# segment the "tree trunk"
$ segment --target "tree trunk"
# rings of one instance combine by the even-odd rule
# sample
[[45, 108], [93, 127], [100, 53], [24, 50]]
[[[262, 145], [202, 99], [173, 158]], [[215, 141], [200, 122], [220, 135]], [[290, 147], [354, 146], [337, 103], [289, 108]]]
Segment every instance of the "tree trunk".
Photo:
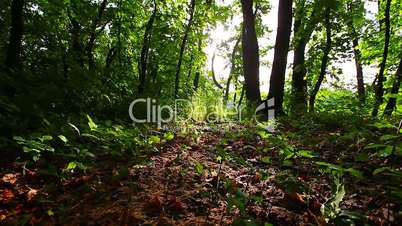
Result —
[[[322, 9], [318, 8], [319, 4], [316, 4], [310, 16], [305, 16], [305, 1], [300, 1], [300, 4], [297, 4], [296, 13], [295, 12], [294, 31], [295, 46], [294, 53], [293, 66], [292, 81], [291, 86], [292, 84], [291, 113], [297, 115], [300, 113], [305, 113], [307, 110], [307, 83], [305, 78], [306, 74], [305, 61], [305, 52], [308, 41], [315, 28], [315, 26], [318, 22], [319, 17], [317, 17], [317, 11]], [[306, 22], [302, 22], [308, 18], [310, 19]]]
[[21, 49], [22, 45], [23, 27], [23, 12], [24, 0], [13, 0], [11, 6], [11, 26], [8, 46], [6, 56], [6, 60], [5, 64], [7, 68], [13, 71], [18, 70], [21, 65]]
[[242, 88], [238, 104], [237, 108], [238, 106], [238, 109], [241, 105], [244, 98], [245, 88], [245, 83], [244, 85], [243, 83]]
[[358, 97], [360, 101], [364, 102], [365, 98], [365, 90], [364, 81], [363, 70], [362, 66], [360, 62], [361, 56], [360, 50], [358, 48], [359, 43], [359, 39], [357, 37], [353, 39], [353, 49], [355, 62], [356, 70], [357, 87], [358, 93]]
[[[197, 91], [199, 85], [200, 73], [200, 65], [198, 65], [197, 68], [197, 70], [194, 77], [193, 82], [193, 90], [196, 91]], [[197, 54], [199, 55], [201, 53], [202, 49], [202, 39], [203, 38], [199, 37], [198, 42], [198, 47]]]
[[224, 101], [227, 101], [228, 99], [230, 86], [233, 75], [233, 73], [235, 66], [235, 60], [236, 52], [238, 51], [240, 42], [241, 40], [241, 34], [237, 39], [233, 49], [232, 51], [231, 58], [231, 68], [229, 74], [228, 81], [227, 79], [226, 85], [224, 97]]
[[143, 40], [142, 48], [139, 63], [138, 61], [139, 79], [138, 93], [141, 94], [143, 93], [145, 86], [147, 70], [147, 64], [148, 58], [151, 39], [151, 33], [154, 21], [156, 16], [157, 11], [157, 7], [155, 4], [153, 12], [148, 21], [145, 30]]
[[279, 2], [278, 19], [278, 25], [276, 39], [275, 50], [273, 64], [271, 73], [268, 99], [274, 98], [275, 102], [275, 115], [283, 114], [283, 107], [284, 87], [289, 46], [291, 30], [292, 22], [292, 0], [282, 0]]
[[[390, 93], [396, 95], [398, 95], [402, 78], [402, 56], [401, 54], [401, 59], [396, 73], [395, 76], [392, 88]], [[386, 115], [391, 116], [391, 115], [393, 111], [396, 107], [396, 103], [397, 99], [396, 97], [390, 97], [384, 111], [385, 116]]]
[[180, 83], [180, 73], [183, 56], [186, 44], [188, 37], [193, 21], [194, 14], [196, 2], [196, 0], [191, 0], [189, 12], [189, 17], [188, 21], [182, 41], [180, 48], [179, 59], [176, 67], [175, 80], [175, 89], [174, 94], [175, 98], [178, 98], [179, 87]]
[[291, 93], [292, 91], [291, 109], [292, 113], [306, 112], [307, 105], [306, 100], [306, 86], [307, 84], [304, 77], [306, 73], [305, 65], [305, 57], [306, 39], [304, 38], [303, 29], [302, 19], [304, 15], [304, 5], [298, 5], [296, 11], [295, 15], [294, 28], [294, 39], [296, 39], [296, 43], [294, 51], [292, 82], [291, 81], [292, 88]]
[[[364, 82], [363, 71], [361, 63], [361, 53], [359, 49], [358, 50], [359, 42], [359, 36], [357, 32], [356, 31], [354, 23], [352, 18], [352, 20], [349, 20], [348, 25], [350, 31], [350, 35], [352, 38], [352, 44], [353, 48], [354, 58], [356, 69], [357, 88], [358, 94], [358, 99], [362, 102], [364, 102], [365, 98], [365, 91]], [[353, 4], [351, 1], [348, 5], [348, 10], [351, 15], [354, 13], [354, 9]]]
[[195, 74], [195, 75], [193, 83], [194, 91], [198, 91], [197, 90], [199, 86], [200, 73], [198, 70]]
[[243, 16], [242, 42], [243, 64], [245, 83], [245, 92], [247, 100], [252, 103], [257, 103], [261, 100], [260, 96], [259, 81], [259, 57], [258, 42], [255, 29], [255, 16], [253, 12], [253, 0], [241, 0]]
[[96, 38], [99, 33], [104, 29], [106, 24], [104, 24], [104, 25], [100, 31], [98, 33], [96, 30], [97, 27], [102, 18], [107, 5], [107, 0], [103, 0], [99, 8], [97, 16], [93, 21], [92, 24], [91, 32], [89, 36], [89, 39], [88, 44], [86, 50], [87, 51], [88, 65], [89, 70], [92, 71], [94, 68], [94, 61], [93, 50], [95, 43]]
[[215, 72], [214, 69], [214, 62], [216, 54], [215, 52], [214, 52], [211, 63], [211, 70], [213, 81], [215, 85], [218, 89], [223, 89], [223, 88], [219, 83], [216, 78]]
[[326, 37], [326, 42], [324, 51], [321, 63], [320, 73], [317, 81], [311, 93], [309, 103], [309, 110], [310, 112], [314, 112], [314, 107], [316, 96], [320, 88], [325, 76], [328, 62], [329, 58], [329, 53], [331, 49], [332, 43], [331, 37], [330, 8], [327, 8], [326, 11], [325, 21]]
[[383, 88], [384, 76], [385, 68], [388, 55], [388, 51], [390, 39], [390, 14], [391, 0], [387, 0], [386, 3], [385, 16], [384, 21], [385, 19], [385, 37], [383, 54], [382, 59], [380, 66], [380, 70], [376, 77], [376, 81], [377, 83], [375, 89], [375, 101], [372, 113], [372, 116], [376, 116], [378, 115], [379, 107], [383, 102], [384, 86]]

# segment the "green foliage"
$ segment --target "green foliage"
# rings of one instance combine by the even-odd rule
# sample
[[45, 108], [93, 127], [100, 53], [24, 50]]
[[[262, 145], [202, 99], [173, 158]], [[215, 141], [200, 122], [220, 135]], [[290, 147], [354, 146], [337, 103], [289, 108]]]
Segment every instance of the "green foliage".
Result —
[[327, 223], [330, 219], [331, 220], [335, 219], [340, 212], [341, 211], [340, 204], [343, 199], [345, 195], [345, 190], [344, 185], [340, 182], [340, 178], [335, 176], [334, 181], [334, 185], [332, 191], [333, 194], [331, 198], [325, 203], [321, 206], [321, 212], [323, 216], [325, 216]]
[[55, 149], [49, 144], [53, 139], [53, 137], [49, 135], [44, 135], [42, 136], [36, 136], [26, 139], [23, 138], [19, 136], [14, 136], [14, 138], [13, 138], [17, 143], [18, 144], [22, 146], [24, 152], [29, 154], [32, 158], [34, 161], [38, 161], [41, 155], [45, 153], [46, 152], [51, 152], [51, 153], [55, 152]]

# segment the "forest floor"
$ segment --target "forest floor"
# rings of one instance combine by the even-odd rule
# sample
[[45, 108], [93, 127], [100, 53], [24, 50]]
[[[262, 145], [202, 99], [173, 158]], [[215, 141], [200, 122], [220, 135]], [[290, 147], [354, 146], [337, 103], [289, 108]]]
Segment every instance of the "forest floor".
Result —
[[[359, 143], [344, 144], [338, 137], [345, 133], [341, 128], [304, 132], [299, 137], [293, 127], [282, 128], [281, 135], [266, 133], [246, 126], [226, 124], [210, 126], [206, 123], [195, 126], [188, 134], [176, 134], [173, 139], [158, 144], [155, 150], [140, 158], [127, 155], [115, 156], [104, 154], [97, 156], [94, 164], [85, 171], [72, 172], [70, 176], [61, 180], [50, 175], [42, 175], [39, 169], [28, 169], [17, 163], [11, 163], [0, 170], [0, 224], [24, 225], [184, 225], [326, 225], [326, 219], [337, 225], [349, 225], [353, 221], [360, 225], [399, 225], [402, 221], [400, 205], [390, 199], [386, 187], [391, 184], [390, 177], [379, 174], [373, 177], [372, 170], [390, 164], [400, 168], [399, 162], [386, 162], [382, 159], [370, 157], [370, 161], [356, 161], [356, 153], [343, 151], [350, 145], [354, 149], [359, 149]], [[290, 135], [285, 144], [282, 139], [284, 134]], [[290, 151], [284, 159], [284, 150]], [[61, 168], [65, 162], [59, 161]]]

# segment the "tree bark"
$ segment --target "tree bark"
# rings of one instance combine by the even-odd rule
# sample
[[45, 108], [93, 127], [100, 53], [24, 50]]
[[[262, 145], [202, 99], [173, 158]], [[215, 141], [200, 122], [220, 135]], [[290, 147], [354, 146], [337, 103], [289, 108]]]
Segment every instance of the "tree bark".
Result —
[[[396, 72], [392, 88], [390, 93], [396, 95], [400, 92], [399, 91], [402, 79], [402, 54], [401, 56], [401, 60], [400, 60], [398, 68]], [[396, 97], [390, 97], [384, 111], [384, 115], [386, 115], [391, 116], [393, 111], [396, 107], [396, 103], [397, 99]]]
[[219, 83], [216, 78], [214, 67], [214, 62], [216, 54], [215, 52], [214, 52], [211, 62], [211, 70], [213, 81], [215, 85], [218, 89], [223, 89], [223, 88]]
[[[306, 17], [305, 12], [305, 1], [301, 1], [301, 4], [298, 4], [295, 15], [294, 28], [294, 34], [295, 44], [293, 64], [292, 82], [291, 84], [292, 86], [291, 111], [292, 114], [297, 115], [300, 113], [305, 113], [307, 110], [307, 83], [305, 78], [306, 74], [305, 61], [305, 52], [307, 43], [311, 35], [314, 30], [319, 18], [316, 16], [317, 10], [320, 10], [316, 4], [310, 16]], [[309, 21], [304, 22], [305, 18], [309, 18]]]
[[[350, 31], [350, 35], [352, 38], [352, 44], [356, 69], [357, 88], [358, 94], [358, 99], [362, 102], [364, 102], [365, 98], [365, 89], [364, 82], [363, 69], [361, 63], [361, 53], [359, 49], [358, 50], [359, 42], [359, 36], [357, 32], [356, 31], [354, 23], [352, 19], [348, 22], [349, 29]], [[348, 4], [348, 10], [351, 15], [355, 13], [354, 10], [353, 4], [352, 2]], [[361, 4], [360, 2], [359, 0], [359, 4]]]
[[245, 88], [245, 83], [244, 85], [243, 83], [242, 88], [238, 104], [237, 108], [239, 108], [241, 105], [244, 98]]
[[13, 71], [18, 70], [21, 65], [21, 52], [23, 32], [23, 12], [24, 0], [13, 0], [11, 6], [11, 27], [10, 32], [9, 41], [6, 54], [6, 60], [5, 64], [7, 68]]
[[274, 98], [275, 102], [275, 115], [283, 114], [283, 107], [284, 87], [289, 46], [291, 32], [292, 20], [292, 0], [282, 0], [279, 2], [278, 19], [278, 25], [276, 39], [275, 50], [273, 64], [271, 73], [268, 99]]
[[154, 9], [147, 23], [144, 34], [142, 48], [139, 63], [138, 61], [139, 79], [138, 93], [141, 94], [143, 93], [145, 86], [147, 70], [147, 64], [151, 39], [151, 34], [153, 25], [156, 15], [157, 11], [157, 7], [155, 3], [154, 8]]
[[320, 73], [319, 76], [311, 93], [309, 101], [309, 110], [310, 112], [314, 112], [314, 108], [316, 96], [318, 92], [325, 77], [328, 62], [329, 58], [329, 54], [332, 46], [332, 42], [331, 38], [332, 34], [331, 33], [330, 12], [330, 8], [326, 8], [325, 19], [326, 38], [326, 42], [325, 47], [321, 63]]
[[294, 39], [296, 39], [296, 45], [294, 51], [292, 81], [291, 83], [292, 87], [291, 93], [292, 92], [291, 110], [293, 113], [306, 112], [307, 105], [306, 100], [306, 86], [307, 84], [304, 77], [306, 73], [305, 65], [305, 57], [306, 39], [304, 39], [302, 18], [304, 13], [304, 1], [302, 6], [300, 4], [296, 10], [294, 25]]
[[385, 15], [384, 19], [385, 27], [385, 36], [384, 47], [381, 64], [380, 65], [380, 70], [376, 77], [376, 81], [377, 83], [375, 89], [375, 101], [372, 113], [372, 116], [376, 116], [378, 115], [379, 107], [383, 102], [384, 86], [383, 88], [384, 79], [384, 75], [389, 48], [391, 24], [390, 23], [390, 14], [391, 0], [387, 0], [386, 3]]
[[363, 70], [362, 66], [360, 62], [361, 57], [361, 53], [359, 49], [358, 50], [359, 40], [357, 37], [353, 39], [353, 47], [354, 57], [356, 69], [357, 89], [358, 93], [358, 97], [360, 101], [364, 102], [365, 98], [365, 90], [364, 81]]
[[241, 0], [243, 17], [242, 42], [243, 64], [245, 83], [245, 94], [248, 101], [255, 104], [261, 101], [259, 83], [259, 55], [258, 42], [255, 29], [255, 15], [253, 12], [253, 0]]
[[229, 76], [227, 80], [226, 85], [224, 97], [224, 101], [227, 101], [228, 99], [230, 86], [233, 75], [233, 73], [235, 66], [235, 60], [236, 52], [238, 51], [240, 42], [241, 40], [241, 34], [237, 39], [231, 54], [231, 68], [229, 74]]
[[175, 81], [175, 89], [174, 94], [175, 98], [179, 98], [178, 97], [180, 82], [180, 73], [183, 56], [189, 33], [193, 22], [194, 12], [195, 12], [196, 0], [191, 0], [189, 12], [189, 18], [186, 26], [185, 31], [180, 48], [179, 58], [178, 62], [176, 66]]

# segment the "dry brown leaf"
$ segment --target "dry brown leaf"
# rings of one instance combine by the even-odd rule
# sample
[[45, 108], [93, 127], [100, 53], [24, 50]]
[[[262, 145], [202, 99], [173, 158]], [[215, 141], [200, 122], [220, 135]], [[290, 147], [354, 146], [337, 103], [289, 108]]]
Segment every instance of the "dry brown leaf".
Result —
[[39, 191], [35, 189], [30, 189], [30, 191], [28, 191], [27, 196], [27, 200], [30, 201], [37, 195]]
[[7, 203], [11, 201], [15, 196], [13, 192], [9, 189], [4, 189], [1, 194], [0, 201], [4, 202], [2, 203]]
[[16, 174], [5, 174], [2, 179], [3, 181], [3, 182], [12, 184], [16, 184], [15, 183], [17, 180]]

